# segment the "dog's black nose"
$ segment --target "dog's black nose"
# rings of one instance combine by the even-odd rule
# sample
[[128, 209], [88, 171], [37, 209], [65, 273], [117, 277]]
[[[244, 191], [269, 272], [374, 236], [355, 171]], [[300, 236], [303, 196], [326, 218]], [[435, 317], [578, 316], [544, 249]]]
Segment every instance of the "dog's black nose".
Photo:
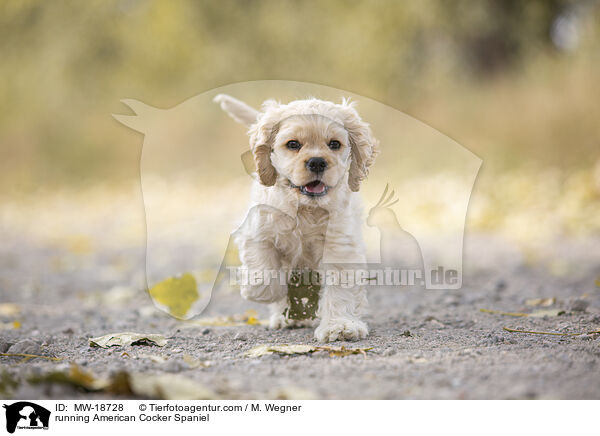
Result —
[[316, 173], [320, 173], [324, 171], [327, 167], [327, 163], [325, 159], [323, 158], [318, 157], [314, 157], [309, 159], [306, 163], [306, 167], [312, 172]]

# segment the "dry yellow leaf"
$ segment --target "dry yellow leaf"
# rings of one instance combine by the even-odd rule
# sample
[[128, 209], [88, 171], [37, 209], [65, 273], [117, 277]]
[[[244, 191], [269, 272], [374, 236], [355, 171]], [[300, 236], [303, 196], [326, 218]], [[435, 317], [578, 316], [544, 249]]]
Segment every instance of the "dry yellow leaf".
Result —
[[167, 361], [169, 359], [168, 356], [153, 354], [141, 354], [134, 357], [137, 359], [147, 359], [153, 362], [154, 363], [163, 363]]
[[149, 293], [154, 300], [167, 308], [170, 314], [176, 318], [183, 319], [196, 301], [200, 298], [195, 277], [190, 273], [186, 273], [179, 277], [172, 277], [160, 282], [149, 289]]
[[552, 297], [548, 298], [541, 298], [529, 299], [524, 302], [528, 306], [541, 306], [546, 307], [551, 306], [556, 303], [556, 299], [555, 297]]
[[211, 366], [212, 363], [209, 361], [203, 361], [196, 359], [191, 356], [187, 354], [184, 354], [182, 358], [183, 358], [183, 360], [190, 368], [207, 367]]
[[12, 321], [14, 322], [0, 323], [0, 330], [5, 330], [18, 329], [21, 327], [21, 323], [18, 321]]
[[19, 314], [21, 310], [19, 306], [17, 304], [13, 303], [4, 303], [0, 304], [0, 315], [3, 316], [13, 316]]
[[123, 332], [121, 333], [116, 333], [89, 339], [89, 345], [92, 347], [96, 347], [107, 348], [113, 346], [142, 345], [156, 345], [161, 347], [167, 344], [167, 340], [163, 335], [155, 334], [142, 334], [130, 332]]
[[268, 355], [276, 353], [285, 355], [308, 354], [320, 351], [324, 351], [328, 352], [329, 356], [333, 357], [337, 356], [342, 357], [354, 354], [359, 354], [366, 355], [366, 352], [372, 350], [372, 347], [366, 348], [347, 348], [343, 346], [339, 347], [325, 346], [316, 346], [301, 344], [293, 344], [291, 345], [285, 344], [279, 345], [259, 345], [243, 353], [243, 356], [250, 357], [259, 357], [264, 355]]
[[219, 398], [215, 393], [201, 385], [194, 380], [174, 374], [152, 374], [120, 372], [107, 379], [95, 377], [92, 373], [86, 372], [79, 367], [73, 364], [68, 372], [54, 371], [43, 375], [30, 377], [28, 381], [33, 384], [48, 383], [66, 384], [94, 392], [105, 392], [113, 394], [132, 395], [151, 399], [172, 400], [215, 399]]

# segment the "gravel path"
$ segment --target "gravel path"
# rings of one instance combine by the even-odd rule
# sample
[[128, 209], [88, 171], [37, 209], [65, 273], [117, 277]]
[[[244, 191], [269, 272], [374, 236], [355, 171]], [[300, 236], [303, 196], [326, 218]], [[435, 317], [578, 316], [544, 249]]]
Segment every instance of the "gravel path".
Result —
[[[0, 352], [39, 354], [61, 358], [60, 362], [36, 358], [23, 362], [17, 357], [1, 357], [0, 396], [27, 399], [56, 398], [98, 398], [114, 396], [104, 392], [87, 392], [73, 386], [54, 383], [30, 384], [27, 379], [53, 371], [68, 371], [73, 364], [99, 378], [120, 372], [155, 374], [169, 373], [193, 379], [221, 398], [470, 399], [600, 398], [600, 335], [557, 336], [507, 332], [502, 327], [547, 332], [586, 332], [600, 329], [600, 290], [594, 282], [600, 277], [598, 240], [556, 242], [532, 259], [507, 242], [484, 235], [468, 237], [465, 252], [465, 285], [461, 291], [410, 291], [394, 289], [375, 289], [370, 293], [369, 338], [357, 343], [337, 343], [349, 347], [373, 347], [367, 354], [331, 358], [326, 352], [289, 356], [274, 354], [256, 358], [242, 357], [242, 353], [259, 344], [315, 344], [310, 328], [272, 331], [261, 325], [221, 326], [200, 326], [174, 320], [155, 309], [143, 290], [143, 249], [100, 250], [80, 255], [59, 247], [39, 244], [17, 234], [4, 235], [0, 256], [0, 323]], [[165, 347], [135, 346], [105, 349], [89, 348], [88, 338], [120, 331], [164, 334], [169, 340]], [[249, 309], [257, 310], [260, 318], [266, 317], [266, 307], [250, 304], [231, 292], [214, 295], [205, 316], [242, 314]], [[561, 309], [563, 314], [540, 317], [517, 317], [483, 312], [479, 309], [515, 312]], [[556, 303], [546, 308], [525, 305], [527, 299], [556, 297]], [[13, 321], [20, 321], [20, 328], [14, 328]]]

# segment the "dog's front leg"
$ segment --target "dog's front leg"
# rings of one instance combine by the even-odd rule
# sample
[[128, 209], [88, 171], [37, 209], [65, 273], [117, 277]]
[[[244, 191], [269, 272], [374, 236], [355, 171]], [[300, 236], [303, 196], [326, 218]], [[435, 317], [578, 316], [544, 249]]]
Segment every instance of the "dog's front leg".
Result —
[[321, 342], [327, 342], [339, 340], [359, 340], [365, 338], [368, 333], [368, 329], [367, 324], [360, 319], [362, 306], [366, 303], [366, 292], [364, 288], [356, 286], [348, 288], [338, 285], [328, 285], [323, 288], [320, 298], [318, 315], [320, 319], [320, 323], [315, 332], [315, 338]]
[[[315, 332], [315, 338], [322, 342], [326, 342], [338, 340], [357, 340], [365, 338], [368, 333], [368, 327], [360, 318], [363, 310], [367, 303], [366, 290], [364, 284], [354, 282], [355, 274], [358, 264], [343, 263], [346, 261], [360, 259], [360, 264], [364, 263], [360, 250], [351, 237], [336, 236], [330, 234], [326, 242], [329, 246], [329, 256], [333, 263], [327, 263], [323, 265], [324, 278], [319, 302], [318, 315], [321, 321]], [[343, 271], [347, 271], [352, 279], [348, 281], [342, 279], [344, 276]]]
[[242, 270], [246, 272], [240, 284], [242, 297], [252, 301], [263, 303], [276, 303], [287, 300], [287, 278], [283, 262], [283, 251], [286, 248], [277, 246], [277, 241], [288, 240], [296, 225], [296, 220], [275, 208], [265, 205], [257, 205], [250, 210], [245, 221], [234, 235], [235, 242], [238, 247]]
[[282, 279], [281, 264], [279, 259], [280, 255], [272, 243], [268, 241], [262, 240], [238, 238], [238, 243], [241, 263], [246, 273], [240, 285], [240, 289], [242, 297], [249, 300], [261, 303], [274, 303], [284, 300], [287, 296], [287, 289], [286, 282], [282, 283]]

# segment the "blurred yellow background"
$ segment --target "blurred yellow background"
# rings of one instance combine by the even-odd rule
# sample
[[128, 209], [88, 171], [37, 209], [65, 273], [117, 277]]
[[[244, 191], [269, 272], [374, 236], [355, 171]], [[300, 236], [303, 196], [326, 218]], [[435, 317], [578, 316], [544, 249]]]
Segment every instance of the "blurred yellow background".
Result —
[[[129, 97], [168, 109], [197, 94], [235, 82], [270, 79], [295, 80], [339, 88], [382, 102], [422, 121], [450, 137], [482, 158], [484, 163], [474, 190], [468, 227], [527, 239], [583, 236], [600, 233], [600, 84], [600, 3], [596, 1], [374, 1], [221, 1], [217, 2], [109, 0], [81, 2], [51, 2], [27, 0], [5, 0], [0, 5], [0, 199], [3, 225], [21, 227], [30, 232], [45, 217], [43, 232], [85, 233], [92, 222], [106, 223], [111, 211], [120, 210], [126, 222], [113, 225], [116, 232], [138, 235], [142, 203], [139, 197], [139, 165], [142, 137], [116, 122], [110, 114], [128, 112], [119, 101]], [[231, 120], [221, 116], [222, 130], [237, 142], [243, 129], [231, 127]]]

